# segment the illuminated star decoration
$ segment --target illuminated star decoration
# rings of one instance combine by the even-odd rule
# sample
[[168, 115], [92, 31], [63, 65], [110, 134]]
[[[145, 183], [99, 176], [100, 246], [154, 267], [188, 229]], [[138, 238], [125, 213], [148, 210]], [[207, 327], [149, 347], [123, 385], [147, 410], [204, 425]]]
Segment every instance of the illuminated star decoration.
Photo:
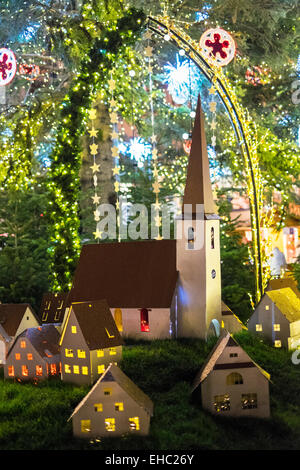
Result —
[[180, 60], [180, 55], [176, 53], [176, 62], [175, 66], [170, 63], [164, 66], [165, 77], [163, 81], [168, 86], [168, 90], [176, 104], [182, 104], [186, 103], [189, 99], [190, 93], [195, 94], [196, 90], [199, 89], [201, 77], [200, 73], [197, 67], [190, 60], [186, 59]]
[[129, 140], [129, 142], [123, 142], [119, 144], [119, 150], [123, 155], [128, 156], [133, 160], [135, 160], [140, 168], [143, 167], [145, 161], [151, 159], [152, 148], [151, 144], [150, 144], [143, 139], [139, 137], [134, 137]]

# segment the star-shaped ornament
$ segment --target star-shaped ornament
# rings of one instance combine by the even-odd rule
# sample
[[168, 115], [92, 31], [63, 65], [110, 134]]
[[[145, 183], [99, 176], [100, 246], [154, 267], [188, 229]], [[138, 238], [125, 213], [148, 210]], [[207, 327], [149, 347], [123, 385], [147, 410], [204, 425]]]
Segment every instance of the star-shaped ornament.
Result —
[[93, 203], [97, 205], [97, 203], [98, 205], [100, 201], [100, 197], [96, 194], [93, 196], [92, 197]]
[[120, 168], [116, 166], [115, 166], [112, 171], [113, 171], [113, 175], [119, 175]]
[[110, 118], [112, 124], [117, 123], [118, 119], [118, 116], [116, 112], [112, 112], [111, 114], [110, 112]]
[[111, 134], [111, 138], [114, 140], [118, 138], [118, 134], [114, 129]]
[[97, 137], [97, 133], [98, 131], [93, 127], [89, 130], [88, 131], [90, 135], [90, 137]]
[[101, 239], [102, 237], [102, 233], [104, 232], [102, 232], [97, 229], [96, 228], [96, 232], [93, 232], [93, 234], [95, 239]]
[[151, 57], [153, 54], [153, 47], [149, 46], [148, 45], [145, 49], [145, 53], [146, 57]]
[[92, 169], [93, 173], [99, 172], [100, 165], [95, 163], [94, 161], [94, 164], [91, 166], [89, 167]]
[[148, 29], [143, 36], [143, 39], [148, 40], [150, 40], [152, 37], [152, 32]]
[[213, 85], [209, 88], [209, 94], [210, 94], [214, 95], [216, 91]]
[[108, 79], [109, 90], [111, 91], [115, 90], [116, 84], [115, 80], [111, 79], [109, 81]]

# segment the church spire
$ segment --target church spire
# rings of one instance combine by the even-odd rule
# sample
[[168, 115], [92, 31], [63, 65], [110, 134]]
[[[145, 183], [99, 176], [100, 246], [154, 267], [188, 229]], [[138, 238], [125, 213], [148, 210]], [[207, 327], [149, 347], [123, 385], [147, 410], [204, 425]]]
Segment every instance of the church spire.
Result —
[[[194, 123], [194, 127], [192, 133], [192, 142], [188, 165], [186, 183], [183, 200], [183, 211], [184, 209], [184, 205], [188, 204], [192, 205], [192, 213], [196, 214], [196, 205], [203, 204], [204, 214], [216, 214], [217, 210], [214, 202], [209, 170], [209, 164], [204, 126], [204, 115], [201, 106], [200, 96], [199, 94], [198, 99], [196, 115]], [[187, 208], [185, 208], [185, 212], [190, 212]]]

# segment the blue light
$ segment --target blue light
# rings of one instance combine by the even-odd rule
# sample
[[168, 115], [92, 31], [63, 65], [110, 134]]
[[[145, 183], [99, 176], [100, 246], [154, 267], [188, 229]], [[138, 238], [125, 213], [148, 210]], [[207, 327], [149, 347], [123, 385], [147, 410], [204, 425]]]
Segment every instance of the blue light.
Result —
[[26, 27], [23, 31], [19, 36], [19, 40], [23, 42], [28, 42], [34, 39], [36, 35], [37, 31], [40, 27], [40, 25], [38, 24], [33, 24], [31, 25]]
[[176, 65], [172, 65], [171, 62], [164, 66], [165, 73], [165, 77], [163, 82], [168, 84], [168, 90], [176, 104], [185, 104], [189, 100], [190, 92], [192, 96], [199, 90], [201, 77], [200, 72], [193, 62], [188, 59], [180, 59], [180, 55], [176, 53]]
[[140, 137], [135, 137], [126, 142], [120, 142], [118, 146], [120, 152], [125, 156], [129, 156], [131, 160], [135, 160], [140, 168], [143, 167], [145, 161], [151, 158], [152, 148], [151, 144], [146, 141]]

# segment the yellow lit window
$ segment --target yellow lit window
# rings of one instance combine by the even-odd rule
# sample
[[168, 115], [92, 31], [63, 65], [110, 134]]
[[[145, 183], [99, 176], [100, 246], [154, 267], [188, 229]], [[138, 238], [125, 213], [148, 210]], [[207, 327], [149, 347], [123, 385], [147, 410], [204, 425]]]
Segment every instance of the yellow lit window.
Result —
[[274, 324], [274, 331], [280, 331], [280, 324]]
[[139, 422], [139, 418], [137, 417], [132, 417], [134, 418], [129, 418], [129, 422], [130, 430], [139, 430], [140, 428]]
[[115, 403], [115, 410], [118, 411], [124, 411], [124, 406], [123, 402], [118, 402], [120, 403]]
[[83, 433], [87, 433], [91, 431], [91, 421], [89, 420], [81, 420], [81, 432]]
[[103, 357], [104, 355], [104, 350], [102, 349], [98, 349], [97, 352], [97, 357]]
[[71, 328], [71, 332], [75, 334], [77, 333], [77, 327], [74, 325], [72, 325]]
[[26, 340], [25, 342], [24, 340], [20, 342], [20, 347], [22, 348], [26, 348]]
[[114, 338], [114, 335], [110, 334], [110, 332], [105, 328], [108, 338]]
[[256, 324], [256, 331], [262, 331], [262, 324]]
[[274, 346], [279, 348], [280, 346], [281, 348], [281, 340], [275, 340], [274, 345]]
[[73, 357], [73, 350], [71, 349], [66, 348], [65, 351], [65, 356], [68, 357]]
[[10, 376], [14, 376], [14, 367], [12, 366], [8, 366], [8, 375]]
[[79, 374], [80, 370], [79, 371], [79, 366], [78, 365], [74, 365], [73, 368], [73, 373], [75, 374]]
[[15, 355], [15, 359], [18, 360], [20, 360], [21, 356], [20, 353], [16, 353]]
[[268, 311], [270, 307], [268, 306], [270, 305], [266, 305], [265, 307], [265, 311], [266, 309]]
[[27, 354], [27, 359], [30, 360], [34, 359], [33, 358], [32, 354], [30, 353]]
[[42, 318], [42, 322], [45, 322], [47, 320], [48, 316], [48, 311], [44, 311], [43, 314]]
[[78, 349], [77, 354], [78, 352], [78, 358], [86, 358], [86, 352], [83, 350]]
[[97, 371], [98, 369], [98, 374], [103, 374], [105, 371], [105, 365], [98, 365]]
[[109, 354], [112, 355], [116, 355], [117, 353], [116, 348], [114, 347], [110, 348], [109, 349]]
[[103, 404], [101, 403], [96, 403], [98, 404], [94, 404], [94, 408], [95, 412], [102, 412], [103, 410]]
[[28, 376], [28, 367], [26, 365], [22, 365], [22, 375], [24, 376]]
[[115, 431], [115, 418], [106, 418], [105, 421], [106, 430], [110, 432]]
[[56, 364], [50, 364], [50, 374], [52, 375], [56, 375], [57, 371], [57, 367]]
[[120, 308], [116, 308], [114, 312], [114, 317], [116, 325], [119, 331], [120, 332], [124, 331], [123, 330], [122, 313], [122, 310]]
[[106, 396], [111, 395], [112, 392], [111, 389], [104, 389], [104, 395], [108, 395]]
[[42, 371], [43, 373], [42, 366], [38, 365], [37, 365], [36, 368], [36, 376], [42, 376]]
[[66, 364], [65, 365], [65, 373], [71, 373], [71, 370], [70, 365]]
[[83, 366], [82, 369], [82, 374], [84, 375], [88, 375], [88, 367], [87, 366]]

